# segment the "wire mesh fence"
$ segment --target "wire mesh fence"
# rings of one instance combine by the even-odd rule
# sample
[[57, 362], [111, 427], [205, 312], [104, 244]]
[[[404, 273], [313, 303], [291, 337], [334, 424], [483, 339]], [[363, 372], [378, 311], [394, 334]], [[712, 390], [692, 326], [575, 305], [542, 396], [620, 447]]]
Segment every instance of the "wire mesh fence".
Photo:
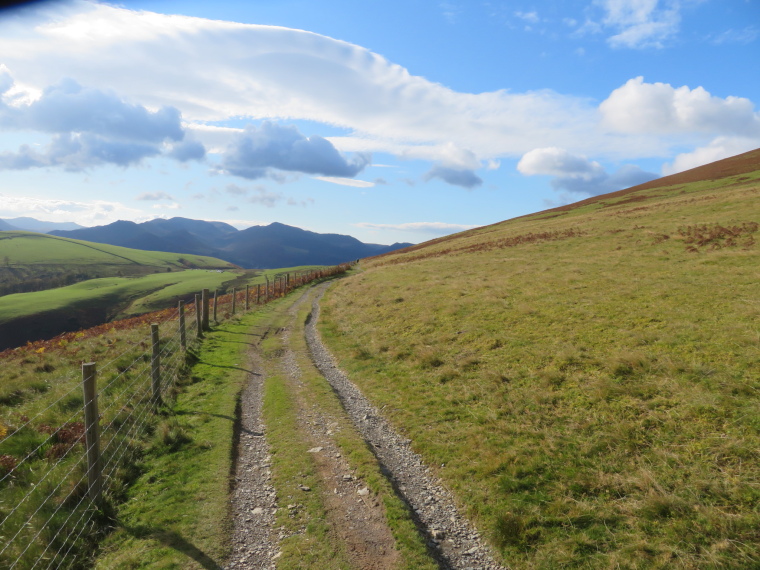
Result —
[[[302, 284], [347, 271], [349, 264], [327, 269], [279, 276], [264, 284], [223, 295], [199, 295], [196, 303], [181, 304], [176, 310], [156, 313], [157, 338], [143, 325], [127, 348], [102, 363], [84, 364], [82, 378], [61, 377], [62, 389], [28, 416], [18, 410], [0, 410], [0, 568], [82, 568], [102, 536], [113, 523], [113, 511], [125, 498], [129, 483], [135, 479], [144, 444], [157, 422], [157, 410], [163, 398], [171, 393], [188, 368], [187, 352], [202, 341], [202, 328], [283, 296]], [[88, 373], [94, 375], [91, 396], [87, 395]], [[96, 410], [94, 419], [85, 417], [88, 406]]]

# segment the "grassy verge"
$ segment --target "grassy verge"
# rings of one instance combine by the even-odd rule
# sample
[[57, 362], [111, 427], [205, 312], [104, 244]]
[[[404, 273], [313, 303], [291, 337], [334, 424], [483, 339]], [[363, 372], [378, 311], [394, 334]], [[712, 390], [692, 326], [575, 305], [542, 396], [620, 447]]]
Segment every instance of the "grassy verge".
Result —
[[221, 324], [208, 334], [196, 354], [197, 360], [184, 384], [156, 430], [142, 464], [142, 475], [129, 490], [127, 502], [119, 509], [117, 526], [113, 534], [104, 542], [97, 568], [138, 568], [148, 566], [166, 568], [218, 568], [229, 552], [228, 504], [235, 410], [239, 394], [248, 377], [244, 355], [247, 345], [240, 342], [240, 335], [270, 318], [280, 301], [256, 311]]

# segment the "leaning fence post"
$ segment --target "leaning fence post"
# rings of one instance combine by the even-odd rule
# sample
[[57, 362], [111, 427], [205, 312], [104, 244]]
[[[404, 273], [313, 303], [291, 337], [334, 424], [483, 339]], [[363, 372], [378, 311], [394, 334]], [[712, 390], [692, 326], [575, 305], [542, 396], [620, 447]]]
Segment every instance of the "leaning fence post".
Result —
[[90, 499], [97, 504], [102, 504], [102, 479], [100, 455], [98, 410], [96, 380], [96, 363], [83, 363], [82, 370], [84, 403], [85, 423], [85, 441], [87, 448], [88, 474], [88, 488]]
[[197, 338], [203, 338], [202, 325], [202, 314], [201, 316], [202, 308], [201, 303], [200, 294], [195, 294], [195, 310], [197, 334]]
[[186, 328], [185, 317], [185, 304], [183, 300], [179, 300], [178, 304], [179, 318], [179, 326], [180, 344], [183, 351], [187, 350]]
[[232, 290], [232, 303], [231, 312], [234, 316], [236, 309], [236, 291], [234, 287]]
[[153, 401], [154, 406], [158, 407], [161, 402], [161, 386], [160, 363], [160, 352], [159, 329], [159, 325], [154, 322], [151, 326], [152, 355], [151, 364], [151, 370]]
[[203, 330], [206, 331], [210, 330], [209, 321], [209, 289], [205, 288], [202, 291], [203, 318]]
[[245, 310], [248, 311], [249, 309], [249, 285], [246, 285], [245, 292]]
[[213, 319], [215, 323], [218, 323], [217, 314], [217, 306], [218, 290], [214, 290], [213, 303]]

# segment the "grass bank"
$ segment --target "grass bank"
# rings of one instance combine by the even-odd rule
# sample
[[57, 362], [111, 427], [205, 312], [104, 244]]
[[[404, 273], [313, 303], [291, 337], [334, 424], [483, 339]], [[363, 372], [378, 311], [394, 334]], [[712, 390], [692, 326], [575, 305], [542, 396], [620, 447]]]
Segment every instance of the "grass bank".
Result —
[[364, 272], [339, 282], [323, 303], [323, 335], [351, 377], [407, 437], [444, 480], [512, 568], [588, 567], [592, 568], [753, 567], [759, 562], [760, 496], [760, 376], [758, 372], [758, 303], [758, 173], [668, 187], [650, 188], [638, 194], [600, 200], [575, 209], [512, 220], [362, 263]]

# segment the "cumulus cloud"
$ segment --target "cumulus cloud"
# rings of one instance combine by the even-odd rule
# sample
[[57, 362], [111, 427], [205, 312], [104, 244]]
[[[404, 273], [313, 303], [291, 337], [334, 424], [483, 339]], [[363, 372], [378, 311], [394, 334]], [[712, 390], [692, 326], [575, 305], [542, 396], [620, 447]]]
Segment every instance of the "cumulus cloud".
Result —
[[760, 147], [760, 137], [755, 139], [736, 137], [717, 137], [707, 145], [696, 149], [691, 152], [678, 154], [672, 162], [664, 164], [662, 169], [664, 175], [674, 174], [752, 150]]
[[165, 154], [170, 157], [181, 162], [187, 162], [191, 160], [201, 161], [206, 155], [206, 150], [202, 143], [192, 140], [185, 140], [171, 146], [170, 150]]
[[305, 137], [293, 126], [283, 126], [266, 120], [259, 128], [249, 124], [226, 150], [222, 162], [223, 169], [231, 174], [249, 179], [257, 179], [267, 176], [270, 169], [338, 177], [354, 177], [370, 163], [370, 155], [362, 153], [355, 154], [350, 160], [341, 155], [331, 143], [322, 137], [318, 136]]
[[126, 167], [141, 162], [144, 158], [159, 155], [161, 151], [154, 145], [136, 142], [112, 140], [86, 133], [56, 135], [48, 145], [40, 152], [26, 145], [21, 145], [16, 153], [5, 151], [0, 154], [0, 169], [23, 170], [32, 168], [61, 166], [70, 171], [76, 171], [108, 163]]
[[553, 147], [535, 149], [525, 154], [519, 162], [517, 168], [524, 175], [549, 175], [555, 178], [550, 182], [554, 190], [593, 196], [608, 193], [640, 184], [658, 178], [657, 174], [647, 172], [634, 165], [624, 165], [610, 175], [598, 162], [571, 153], [564, 149]]
[[459, 186], [468, 189], [472, 189], [478, 186], [482, 185], [483, 181], [473, 170], [447, 167], [442, 165], [435, 165], [425, 174], [424, 179], [428, 181], [434, 178], [440, 179], [449, 184]]
[[665, 83], [645, 83], [641, 76], [630, 80], [624, 85], [614, 90], [599, 108], [604, 124], [615, 131], [625, 133], [670, 134], [695, 133], [729, 134], [745, 136], [760, 136], [760, 113], [755, 112], [753, 103], [749, 99], [738, 97], [721, 98], [713, 96], [701, 87], [691, 89], [686, 86], [675, 88]]
[[613, 47], [641, 48], [650, 47], [663, 47], [663, 42], [675, 34], [678, 30], [680, 22], [680, 3], [676, 0], [597, 0], [597, 5], [601, 6], [605, 13], [602, 25], [617, 30], [616, 34], [608, 38], [608, 43]]
[[40, 98], [27, 105], [18, 106], [0, 105], [0, 126], [5, 128], [26, 129], [52, 133], [85, 132], [105, 137], [158, 143], [167, 139], [178, 141], [184, 137], [179, 111], [172, 107], [163, 107], [153, 113], [140, 105], [129, 104], [122, 100], [114, 93], [83, 87], [73, 80], [66, 78], [58, 84], [45, 89]]
[[[142, 106], [125, 102], [113, 92], [84, 87], [68, 78], [55, 85], [44, 89], [39, 97], [28, 102], [20, 102], [12, 98], [0, 97], [0, 126], [3, 130], [34, 131], [53, 135], [50, 142], [41, 152], [23, 144], [17, 152], [5, 151], [0, 155], [0, 169], [23, 169], [60, 166], [73, 171], [104, 164], [127, 166], [141, 162], [145, 158], [161, 154], [163, 142], [172, 144], [169, 155], [183, 161], [196, 157], [203, 148], [199, 143], [181, 141], [184, 136], [179, 110], [166, 106], [152, 112]], [[0, 69], [0, 86], [6, 94], [13, 85], [13, 80], [5, 69]]]
[[474, 225], [443, 223], [445, 222], [416, 222], [397, 224], [381, 224], [362, 222], [353, 225], [363, 228], [377, 230], [397, 230], [440, 235], [446, 235], [478, 227]]

